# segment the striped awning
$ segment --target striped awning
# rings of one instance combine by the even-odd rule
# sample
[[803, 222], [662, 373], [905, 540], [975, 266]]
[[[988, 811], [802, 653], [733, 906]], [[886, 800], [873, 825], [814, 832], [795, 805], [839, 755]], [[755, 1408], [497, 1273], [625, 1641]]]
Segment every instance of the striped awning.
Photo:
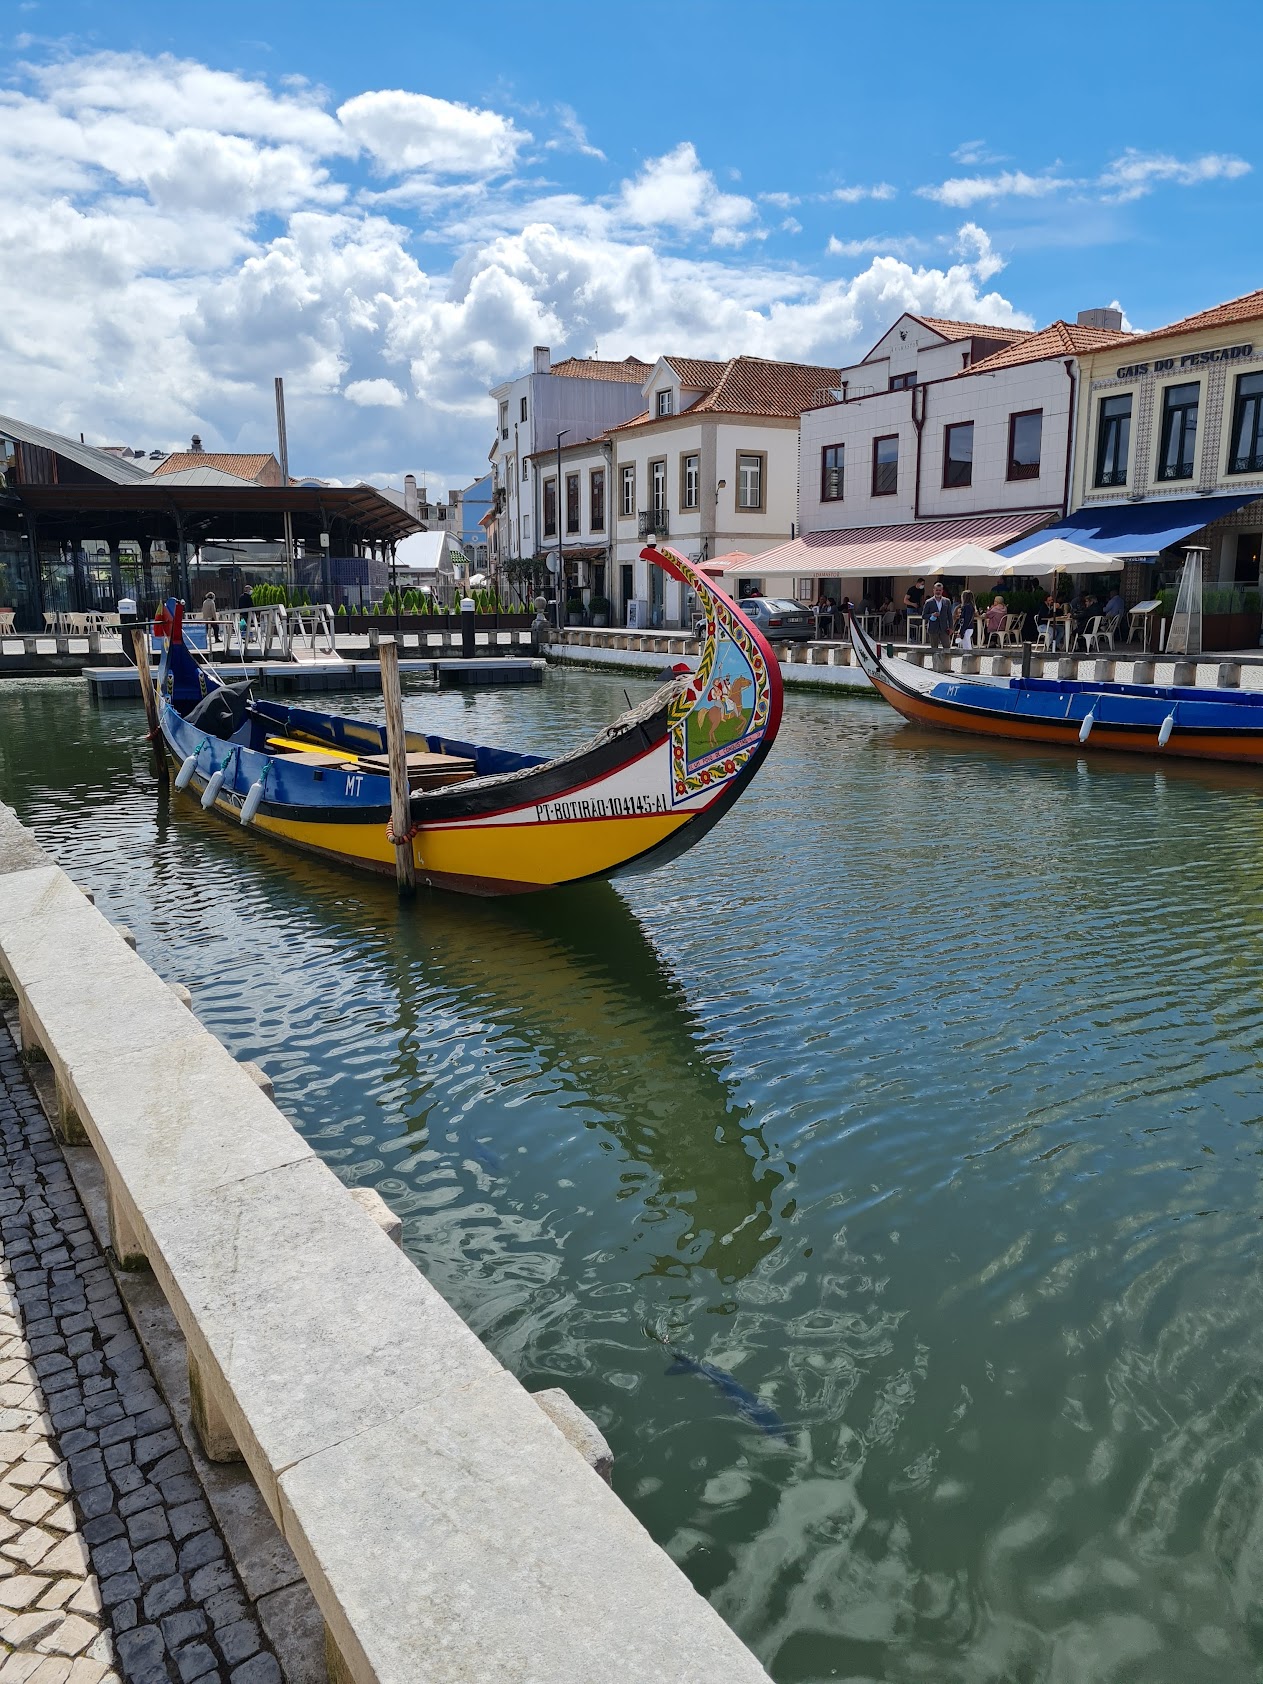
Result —
[[1060, 510], [1027, 510], [1004, 514], [921, 521], [911, 523], [805, 534], [747, 559], [741, 572], [762, 577], [862, 578], [913, 574], [932, 558], [953, 547], [969, 543], [994, 551], [1058, 517]]

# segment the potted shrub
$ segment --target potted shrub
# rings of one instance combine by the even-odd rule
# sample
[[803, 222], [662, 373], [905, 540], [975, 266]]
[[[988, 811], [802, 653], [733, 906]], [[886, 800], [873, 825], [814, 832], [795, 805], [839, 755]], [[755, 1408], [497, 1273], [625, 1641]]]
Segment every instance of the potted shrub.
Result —
[[609, 599], [600, 595], [593, 595], [589, 603], [589, 609], [592, 627], [605, 627], [609, 625], [610, 604]]

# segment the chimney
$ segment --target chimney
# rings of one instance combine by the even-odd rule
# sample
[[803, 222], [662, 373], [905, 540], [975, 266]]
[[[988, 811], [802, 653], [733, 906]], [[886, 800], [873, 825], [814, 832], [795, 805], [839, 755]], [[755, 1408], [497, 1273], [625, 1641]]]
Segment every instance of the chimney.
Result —
[[1105, 307], [1078, 311], [1077, 325], [1117, 332], [1123, 330], [1123, 315], [1121, 309], [1114, 307]]
[[190, 449], [192, 453], [203, 453], [203, 445], [200, 435], [194, 434], [192, 436]]
[[536, 374], [546, 374], [550, 372], [550, 348], [546, 346], [534, 346], [533, 351], [533, 359], [532, 372]]
[[418, 510], [418, 498], [416, 477], [411, 473], [407, 473], [404, 479], [404, 496], [406, 511], [416, 517]]

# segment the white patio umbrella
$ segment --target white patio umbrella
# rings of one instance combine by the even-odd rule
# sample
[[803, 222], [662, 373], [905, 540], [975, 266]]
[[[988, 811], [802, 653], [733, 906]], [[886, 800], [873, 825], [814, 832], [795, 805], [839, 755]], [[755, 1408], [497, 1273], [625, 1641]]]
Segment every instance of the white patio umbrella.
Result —
[[995, 577], [1010, 577], [1019, 575], [1050, 576], [1057, 573], [1072, 574], [1089, 574], [1116, 571], [1122, 567], [1121, 559], [1112, 554], [1096, 551], [1061, 538], [1052, 538], [1014, 557], [995, 557], [1001, 566]]
[[1007, 559], [977, 544], [966, 543], [954, 547], [931, 558], [918, 567], [918, 574], [926, 576], [944, 574], [968, 577], [996, 577], [1007, 567]]

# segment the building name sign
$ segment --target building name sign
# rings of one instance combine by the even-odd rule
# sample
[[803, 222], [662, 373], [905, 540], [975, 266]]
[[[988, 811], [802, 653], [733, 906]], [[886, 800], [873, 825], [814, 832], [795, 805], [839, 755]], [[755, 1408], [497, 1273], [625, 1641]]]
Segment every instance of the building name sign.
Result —
[[1235, 360], [1253, 355], [1254, 348], [1251, 343], [1190, 353], [1178, 358], [1172, 357], [1154, 360], [1152, 364], [1147, 362], [1119, 367], [1116, 372], [1116, 378], [1129, 378], [1153, 373], [1158, 374], [1175, 369], [1181, 369], [1223, 361]]

